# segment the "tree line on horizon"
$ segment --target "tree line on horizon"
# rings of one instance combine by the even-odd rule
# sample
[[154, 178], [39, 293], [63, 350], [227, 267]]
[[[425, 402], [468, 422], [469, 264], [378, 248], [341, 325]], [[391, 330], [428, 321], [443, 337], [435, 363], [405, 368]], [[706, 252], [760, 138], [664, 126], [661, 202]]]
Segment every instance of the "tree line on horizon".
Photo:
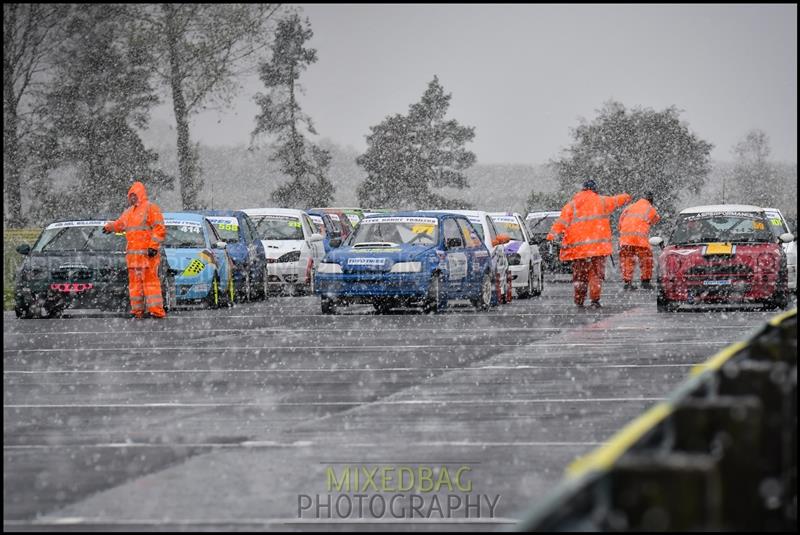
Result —
[[[242, 76], [256, 71], [265, 89], [254, 96], [258, 111], [251, 134], [250, 150], [266, 150], [275, 171], [264, 181], [274, 205], [304, 208], [334, 204], [337, 184], [331, 180], [332, 152], [313, 137], [320, 135], [300, 104], [302, 72], [318, 60], [317, 50], [307, 46], [314, 33], [298, 7], [275, 4], [4, 4], [4, 222], [11, 229], [58, 217], [116, 213], [124, 206], [125, 193], [134, 179], [141, 179], [153, 191], [178, 191], [182, 210], [205, 209], [209, 201], [199, 144], [192, 141], [190, 117], [208, 108], [229, 106]], [[557, 190], [531, 183], [526, 209], [559, 209], [587, 177], [595, 179], [604, 194], [626, 191], [636, 196], [652, 190], [664, 214], [679, 210], [678, 198], [702, 194], [711, 168], [711, 143], [693, 134], [674, 105], [662, 111], [624, 105], [612, 100], [603, 104], [596, 117], [571, 129], [573, 144], [546, 164], [556, 178]], [[366, 151], [354, 158], [366, 176], [356, 189], [361, 206], [407, 209], [476, 207], [473, 203], [446, 195], [470, 187], [467, 173], [478, 159], [466, 146], [475, 138], [475, 129], [447, 116], [451, 98], [435, 74], [418, 101], [410, 104], [407, 113], [393, 113], [369, 129]], [[785, 196], [775, 184], [785, 180], [784, 169], [769, 159], [769, 139], [763, 131], [751, 130], [733, 149], [736, 163], [729, 182], [728, 200], [778, 206]], [[148, 127], [151, 109], [163, 98], [172, 103], [175, 120], [175, 154], [177, 176], [163, 170], [156, 150], [146, 148], [139, 133]]]

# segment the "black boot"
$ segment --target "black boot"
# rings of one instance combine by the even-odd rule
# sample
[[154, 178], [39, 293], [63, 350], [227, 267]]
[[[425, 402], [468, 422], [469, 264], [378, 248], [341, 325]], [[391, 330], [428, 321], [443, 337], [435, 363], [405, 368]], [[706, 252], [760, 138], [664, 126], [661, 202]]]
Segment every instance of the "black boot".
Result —
[[623, 290], [628, 291], [636, 290], [636, 287], [630, 282], [625, 282], [624, 287], [623, 285]]
[[641, 288], [644, 289], [650, 290], [654, 288], [653, 287], [650, 281], [651, 280], [642, 280], [641, 283]]
[[588, 307], [597, 309], [602, 308], [602, 306], [599, 301], [594, 301], [593, 299]]

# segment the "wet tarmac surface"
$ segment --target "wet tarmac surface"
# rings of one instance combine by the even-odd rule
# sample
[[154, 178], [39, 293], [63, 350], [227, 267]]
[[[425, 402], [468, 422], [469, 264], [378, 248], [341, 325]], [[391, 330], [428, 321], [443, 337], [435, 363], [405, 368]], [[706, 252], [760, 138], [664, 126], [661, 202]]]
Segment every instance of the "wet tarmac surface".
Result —
[[[542, 296], [478, 313], [466, 303], [435, 316], [407, 310], [379, 316], [369, 306], [353, 306], [336, 316], [322, 316], [317, 297], [282, 297], [222, 310], [179, 310], [165, 320], [139, 320], [81, 312], [64, 319], [22, 321], [4, 313], [4, 527], [8, 529], [287, 530], [508, 529], [561, 480], [567, 464], [609, 439], [619, 428], [671, 392], [689, 373], [690, 369], [730, 343], [747, 337], [777, 311], [656, 312], [654, 291], [623, 292], [618, 281], [605, 284], [602, 310], [579, 310], [571, 302], [571, 283], [548, 281]], [[463, 467], [471, 489], [438, 487], [439, 494], [418, 486], [403, 493], [401, 466], [424, 482], [419, 467], [432, 467], [434, 480]], [[344, 509], [360, 492], [385, 504], [400, 493], [393, 514]], [[382, 484], [332, 489], [350, 468], [350, 475], [383, 474]], [[463, 507], [431, 512], [434, 494], [444, 501], [458, 495]], [[410, 496], [416, 493], [425, 504], [416, 510]], [[470, 511], [463, 500], [479, 500]]]

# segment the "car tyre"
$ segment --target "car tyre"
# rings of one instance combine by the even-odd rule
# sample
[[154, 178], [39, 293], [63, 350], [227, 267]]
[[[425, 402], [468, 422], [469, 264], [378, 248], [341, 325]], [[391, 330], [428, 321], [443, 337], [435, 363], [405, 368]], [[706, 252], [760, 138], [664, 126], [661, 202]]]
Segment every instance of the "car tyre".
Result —
[[423, 311], [426, 313], [441, 313], [446, 309], [447, 301], [445, 290], [442, 281], [442, 277], [440, 273], [435, 273], [432, 278], [428, 288], [428, 292], [423, 305]]
[[476, 309], [486, 311], [492, 306], [492, 293], [493, 293], [491, 276], [489, 273], [485, 273], [481, 283], [478, 297], [471, 299], [472, 304]]
[[544, 289], [544, 271], [540, 263], [539, 269], [539, 273], [536, 288], [532, 290], [532, 295], [537, 297], [541, 295]]
[[337, 312], [337, 308], [335, 300], [325, 296], [321, 296], [321, 310], [322, 314], [327, 315], [335, 315]]
[[165, 312], [171, 312], [177, 308], [177, 300], [175, 280], [174, 276], [169, 275], [165, 277], [162, 287], [162, 299], [164, 306]]
[[675, 310], [675, 306], [671, 300], [670, 300], [664, 295], [663, 291], [659, 286], [656, 303], [657, 307], [657, 312], [672, 312]]
[[518, 290], [517, 295], [517, 299], [529, 299], [533, 295], [534, 289], [533, 282], [534, 272], [532, 266], [529, 266], [527, 283], [525, 287]]
[[221, 304], [220, 293], [220, 288], [219, 279], [216, 273], [212, 281], [212, 286], [210, 290], [207, 298], [209, 307], [213, 309], [219, 309]]

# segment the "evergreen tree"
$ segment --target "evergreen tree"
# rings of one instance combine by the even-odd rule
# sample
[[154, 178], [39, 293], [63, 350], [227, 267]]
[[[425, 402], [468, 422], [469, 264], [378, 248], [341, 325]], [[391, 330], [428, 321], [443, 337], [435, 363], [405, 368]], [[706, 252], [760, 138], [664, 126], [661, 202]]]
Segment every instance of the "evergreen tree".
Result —
[[778, 206], [785, 192], [782, 188], [776, 187], [779, 181], [776, 166], [769, 159], [770, 152], [769, 139], [765, 132], [756, 129], [748, 132], [743, 140], [736, 144], [732, 151], [735, 156], [735, 166], [733, 172], [733, 181], [734, 191], [726, 192], [729, 201], [768, 207]]
[[[150, 83], [152, 59], [146, 46], [126, 30], [129, 14], [124, 6], [95, 4], [74, 11], [67, 25], [68, 38], [62, 47], [42, 113], [47, 128], [33, 141], [39, 149], [40, 160], [34, 164], [36, 182], [34, 188], [40, 196], [37, 200], [40, 204], [38, 215], [44, 218], [81, 214], [116, 213], [125, 206], [126, 192], [134, 180], [141, 180], [151, 187], [170, 187], [173, 179], [154, 168], [157, 158], [156, 152], [145, 148], [135, 128], [145, 128], [150, 109], [158, 100]], [[59, 192], [53, 183], [53, 176], [72, 178], [69, 189]]]
[[381, 123], [371, 128], [372, 133], [367, 137], [368, 149], [356, 162], [366, 170], [368, 176], [358, 189], [359, 202], [364, 206], [404, 208], [460, 208], [465, 206], [464, 202], [445, 198], [431, 189], [446, 187], [464, 188], [469, 186], [464, 171], [474, 164], [476, 159], [474, 154], [463, 147], [474, 138], [474, 128], [462, 126], [456, 121], [445, 119], [452, 95], [446, 93], [435, 75], [419, 102], [411, 105], [408, 115], [396, 114], [388, 117]]
[[329, 205], [333, 199], [334, 187], [327, 177], [331, 158], [329, 152], [307, 140], [304, 133], [317, 134], [310, 117], [303, 113], [296, 96], [303, 90], [299, 83], [300, 74], [317, 60], [316, 50], [303, 47], [313, 35], [308, 20], [302, 21], [296, 13], [279, 22], [271, 61], [261, 64], [260, 78], [268, 90], [266, 94], [257, 94], [255, 99], [261, 110], [252, 137], [267, 134], [275, 136], [273, 161], [278, 162], [282, 173], [292, 179], [272, 193], [273, 202], [281, 206], [306, 208]]
[[693, 135], [686, 125], [680, 122], [678, 109], [670, 107], [660, 112], [637, 108], [629, 111], [620, 103], [612, 101], [606, 103], [592, 123], [583, 122], [571, 132], [575, 141], [561, 158], [551, 163], [558, 173], [561, 192], [570, 196], [579, 189], [586, 179], [594, 178], [601, 194], [630, 193], [635, 199], [650, 191], [654, 193], [655, 203], [662, 215], [674, 214], [677, 208], [675, 204], [678, 192], [687, 188], [695, 194], [699, 192], [710, 170], [710, 152], [714, 145]]

